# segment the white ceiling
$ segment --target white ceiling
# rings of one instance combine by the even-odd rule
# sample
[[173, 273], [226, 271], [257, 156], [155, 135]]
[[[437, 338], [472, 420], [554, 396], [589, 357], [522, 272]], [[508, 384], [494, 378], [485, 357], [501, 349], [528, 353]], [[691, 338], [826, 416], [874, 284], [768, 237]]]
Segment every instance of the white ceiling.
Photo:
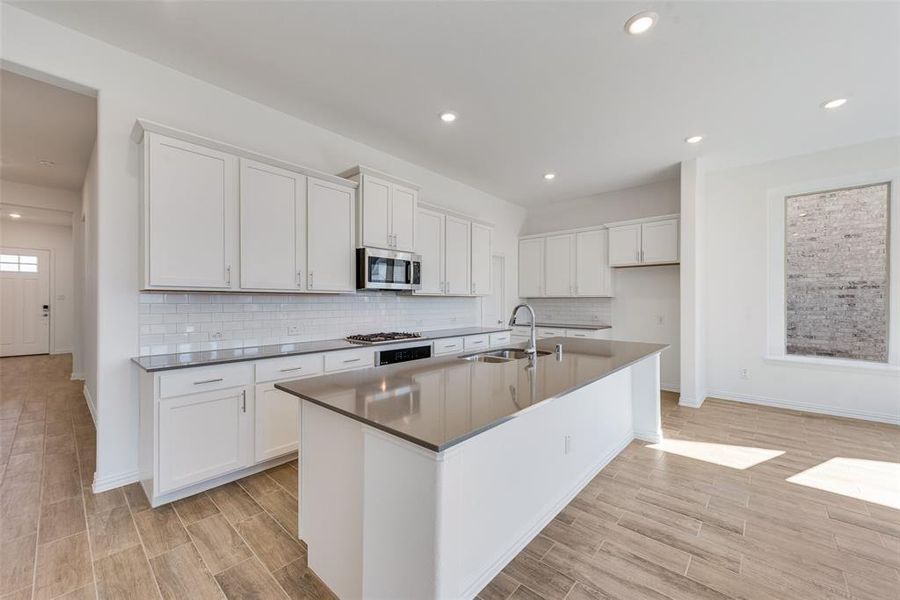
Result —
[[[0, 69], [0, 175], [1, 179], [80, 192], [96, 136], [96, 98]], [[40, 166], [41, 159], [55, 163], [52, 167]]]
[[[900, 134], [900, 4], [893, 2], [610, 2], [600, 3], [408, 2], [28, 2], [20, 7], [526, 206], [626, 187], [674, 176], [678, 161], [703, 154], [714, 168], [755, 162]], [[646, 36], [632, 37], [622, 32], [625, 19], [644, 8], [660, 13], [659, 24]], [[849, 104], [828, 114], [818, 105], [834, 97], [850, 97]], [[437, 114], [446, 108], [460, 113], [453, 126], [442, 125]], [[707, 139], [697, 147], [684, 144], [684, 137], [699, 133]], [[545, 184], [541, 175], [549, 169], [559, 174], [554, 182]]]

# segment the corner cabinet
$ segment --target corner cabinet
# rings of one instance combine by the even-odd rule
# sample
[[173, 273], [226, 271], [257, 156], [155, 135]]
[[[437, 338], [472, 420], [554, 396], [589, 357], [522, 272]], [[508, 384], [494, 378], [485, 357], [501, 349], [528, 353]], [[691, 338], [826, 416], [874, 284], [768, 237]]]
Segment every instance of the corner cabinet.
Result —
[[372, 247], [411, 252], [415, 249], [416, 210], [418, 203], [418, 186], [387, 174], [361, 165], [339, 174], [359, 184], [357, 216], [358, 241], [360, 246]]
[[[355, 292], [354, 264], [356, 183], [159, 124], [138, 120], [131, 136], [141, 147], [141, 216], [140, 239], [141, 289], [229, 291]], [[413, 213], [407, 208], [408, 215], [396, 214], [397, 226], [411, 233]], [[398, 205], [409, 206], [410, 201], [398, 193]]]
[[672, 264], [679, 263], [679, 219], [677, 215], [668, 215], [663, 217], [609, 224], [609, 249], [610, 265], [614, 267]]
[[417, 208], [416, 223], [416, 240], [415, 253], [421, 256], [421, 289], [414, 291], [416, 295], [466, 296], [479, 296], [492, 294], [491, 258], [493, 251], [493, 228], [489, 225], [430, 205]]
[[595, 228], [535, 236], [519, 239], [519, 295], [524, 298], [543, 297], [609, 297], [613, 295], [612, 276], [608, 262], [607, 230], [603, 228]]

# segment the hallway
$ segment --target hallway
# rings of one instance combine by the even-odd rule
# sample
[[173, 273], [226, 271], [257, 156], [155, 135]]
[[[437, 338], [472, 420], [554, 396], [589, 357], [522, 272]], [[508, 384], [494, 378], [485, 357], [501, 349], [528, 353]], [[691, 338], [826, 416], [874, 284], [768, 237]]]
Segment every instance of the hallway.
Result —
[[297, 470], [296, 461], [157, 509], [151, 509], [138, 484], [94, 495], [90, 486], [95, 464], [95, 428], [81, 391], [82, 381], [70, 381], [71, 356], [65, 355], [5, 358], [0, 361], [0, 600], [89, 599], [141, 599], [282, 598], [307, 599], [331, 597], [306, 567], [306, 548], [297, 541]]

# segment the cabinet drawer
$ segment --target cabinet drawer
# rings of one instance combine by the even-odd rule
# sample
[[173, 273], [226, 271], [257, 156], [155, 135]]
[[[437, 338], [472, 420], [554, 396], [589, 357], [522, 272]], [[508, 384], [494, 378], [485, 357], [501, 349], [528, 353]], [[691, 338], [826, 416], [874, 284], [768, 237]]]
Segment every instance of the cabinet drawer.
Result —
[[253, 384], [253, 366], [249, 363], [238, 364], [186, 369], [160, 375], [159, 386], [159, 398], [165, 398]]
[[490, 334], [489, 339], [489, 343], [491, 347], [497, 347], [506, 345], [510, 343], [511, 337], [511, 332], [507, 331], [508, 332], [502, 332], [494, 333]]
[[538, 338], [561, 337], [566, 337], [566, 331], [567, 330], [563, 329], [544, 327], [536, 327], [536, 334]]
[[323, 356], [319, 354], [311, 354], [272, 359], [256, 363], [256, 382], [260, 383], [285, 379], [296, 379], [321, 374], [323, 370]]
[[326, 353], [324, 359], [324, 368], [325, 372], [333, 372], [361, 368], [368, 368], [373, 366], [374, 362], [374, 348], [360, 348], [358, 349], [353, 349]]
[[486, 334], [482, 335], [468, 336], [464, 338], [464, 350], [487, 348], [489, 344], [489, 336]]
[[464, 342], [462, 337], [456, 337], [454, 338], [450, 338], [435, 340], [433, 344], [433, 351], [434, 355], [448, 354], [461, 352], [464, 348]]

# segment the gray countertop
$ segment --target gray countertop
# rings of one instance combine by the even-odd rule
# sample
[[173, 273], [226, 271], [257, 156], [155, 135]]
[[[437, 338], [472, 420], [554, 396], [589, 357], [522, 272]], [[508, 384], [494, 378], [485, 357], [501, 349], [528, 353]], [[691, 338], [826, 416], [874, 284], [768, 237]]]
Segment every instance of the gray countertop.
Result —
[[[239, 348], [159, 355], [151, 355], [135, 357], [130, 359], [144, 370], [150, 372], [245, 361], [342, 350], [367, 346], [348, 342], [343, 339], [324, 340]], [[444, 338], [492, 333], [510, 330], [505, 325], [496, 327], [471, 327], [424, 331], [421, 338], [410, 340], [401, 340], [396, 343], [405, 343], [421, 340], [425, 341]], [[381, 348], [390, 344], [381, 344], [372, 347]]]
[[[440, 452], [471, 437], [518, 416], [544, 402], [552, 401], [666, 349], [668, 345], [602, 340], [550, 338], [537, 342], [538, 349], [552, 352], [537, 358], [532, 370], [528, 358], [499, 364], [468, 361], [455, 356], [439, 357], [276, 384], [278, 389], [436, 452]], [[560, 341], [565, 349], [559, 361], [552, 351]], [[522, 348], [524, 343], [511, 345]]]
[[[571, 329], [600, 330], [610, 329], [612, 325], [594, 324], [583, 324], [561, 323], [554, 323], [537, 321], [536, 324], [537, 327], [560, 328]], [[530, 323], [518, 323], [517, 321], [516, 326], [530, 326]]]

